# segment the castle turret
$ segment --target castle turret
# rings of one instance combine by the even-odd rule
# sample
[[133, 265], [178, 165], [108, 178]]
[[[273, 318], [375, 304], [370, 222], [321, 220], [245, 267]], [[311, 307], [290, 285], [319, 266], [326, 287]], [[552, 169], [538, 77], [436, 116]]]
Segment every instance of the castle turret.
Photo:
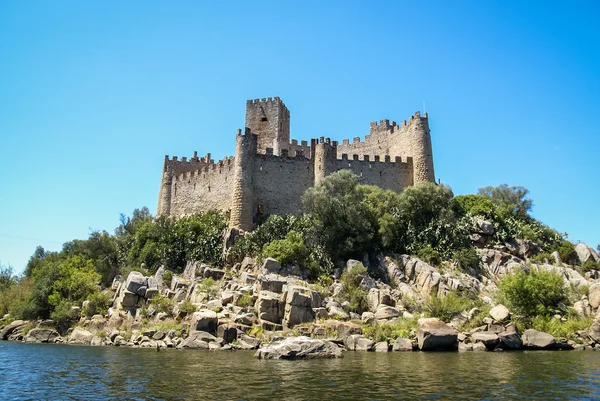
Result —
[[245, 126], [251, 129], [252, 133], [256, 134], [258, 137], [257, 149], [258, 153], [266, 153], [266, 148], [273, 148], [273, 155], [281, 155], [281, 149], [288, 149], [290, 138], [290, 114], [288, 109], [278, 96], [273, 98], [263, 99], [248, 100], [246, 104], [246, 119]]
[[172, 170], [168, 163], [168, 155], [166, 155], [163, 167], [163, 171], [161, 181], [159, 192], [159, 198], [156, 216], [169, 216], [170, 214], [171, 199], [172, 181]]
[[252, 230], [253, 226], [254, 196], [253, 186], [254, 162], [254, 156], [257, 151], [257, 135], [253, 134], [249, 128], [246, 128], [244, 134], [239, 129], [236, 138], [236, 152], [234, 166], [234, 180], [231, 207], [230, 224], [230, 228], [246, 231]]
[[432, 146], [427, 112], [422, 118], [420, 112], [416, 112], [409, 120], [407, 130], [404, 134], [406, 143], [410, 150], [411, 155], [413, 159], [414, 184], [425, 182], [435, 182], [435, 178], [433, 162]]
[[314, 165], [314, 184], [316, 185], [323, 181], [323, 179], [334, 171], [334, 166], [337, 155], [337, 142], [335, 141], [331, 142], [329, 138], [320, 137], [322, 138], [311, 140], [311, 155]]

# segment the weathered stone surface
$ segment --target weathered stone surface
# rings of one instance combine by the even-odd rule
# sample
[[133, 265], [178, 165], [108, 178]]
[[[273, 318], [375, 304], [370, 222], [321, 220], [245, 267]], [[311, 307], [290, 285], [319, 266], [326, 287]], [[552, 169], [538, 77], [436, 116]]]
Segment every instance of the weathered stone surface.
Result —
[[371, 340], [362, 336], [360, 336], [356, 341], [355, 350], [358, 351], [364, 351], [364, 352], [368, 351], [372, 351], [374, 346], [374, 342]]
[[283, 326], [289, 328], [302, 323], [314, 321], [315, 319], [315, 315], [312, 307], [313, 299], [312, 301], [313, 293], [310, 288], [295, 286], [288, 288], [286, 299], [285, 312], [283, 322]]
[[552, 335], [532, 329], [528, 329], [523, 333], [522, 340], [523, 344], [523, 348], [530, 349], [552, 349], [556, 347], [556, 340]]
[[288, 282], [284, 277], [274, 274], [268, 274], [266, 275], [262, 275], [258, 277], [259, 287], [260, 291], [268, 291], [273, 292], [278, 294], [282, 293], [283, 287]]
[[91, 344], [91, 342], [94, 336], [92, 333], [80, 327], [75, 327], [71, 333], [68, 340], [69, 344], [74, 344], [87, 345]]
[[477, 332], [472, 335], [472, 339], [474, 343], [481, 343], [489, 350], [493, 350], [500, 342], [498, 335], [492, 332], [487, 332]]
[[498, 304], [490, 310], [489, 314], [494, 320], [498, 322], [502, 322], [507, 319], [510, 315], [510, 311], [504, 305], [500, 304]]
[[420, 349], [424, 351], [445, 350], [455, 350], [458, 345], [457, 340], [458, 332], [453, 328], [436, 318], [421, 318], [418, 322], [418, 329], [417, 334], [419, 350]]
[[581, 243], [576, 245], [575, 246], [575, 250], [580, 263], [584, 263], [588, 260], [591, 259], [592, 261], [596, 262], [600, 261], [600, 257], [598, 255], [594, 250], [594, 249], [585, 244]]
[[279, 273], [281, 269], [281, 263], [276, 260], [272, 258], [266, 258], [262, 266], [263, 271], [265, 271], [269, 273]]
[[58, 332], [54, 330], [50, 329], [40, 329], [36, 328], [29, 331], [24, 340], [29, 343], [46, 343], [53, 342], [60, 337]]
[[472, 351], [475, 352], [482, 352], [488, 350], [488, 348], [482, 343], [473, 343], [472, 346]]
[[281, 323], [283, 317], [284, 307], [284, 302], [280, 299], [280, 295], [273, 292], [265, 291], [260, 291], [256, 305], [256, 309], [258, 314], [259, 319], [264, 320], [278, 324], [282, 324]]
[[217, 328], [218, 320], [217, 315], [214, 311], [206, 310], [201, 311], [193, 313], [190, 325], [190, 329], [193, 330], [202, 331], [211, 333], [215, 333]]
[[392, 349], [393, 351], [402, 352], [412, 351], [413, 349], [413, 345], [411, 340], [407, 338], [397, 338], [392, 345]]
[[388, 291], [383, 291], [377, 288], [372, 288], [368, 291], [367, 298], [367, 303], [370, 311], [375, 313], [380, 305], [385, 305], [394, 306], [394, 303]]
[[376, 320], [385, 320], [395, 318], [399, 316], [401, 312], [397, 309], [393, 307], [385, 305], [380, 305], [376, 311], [374, 316]]
[[7, 340], [8, 338], [15, 330], [24, 326], [29, 322], [27, 321], [19, 320], [15, 320], [3, 328], [0, 332], [0, 340]]
[[303, 337], [291, 337], [276, 341], [262, 347], [256, 352], [255, 357], [262, 359], [304, 359], [327, 358], [337, 358], [342, 357], [342, 351], [335, 343], [301, 336]]
[[218, 327], [217, 332], [217, 336], [223, 338], [223, 340], [227, 343], [231, 343], [237, 340], [238, 335], [238, 331], [236, 326], [232, 324], [223, 324]]
[[508, 332], [503, 332], [498, 334], [500, 341], [500, 347], [502, 348], [516, 350], [521, 349], [523, 344], [521, 338], [517, 332], [510, 332], [506, 331]]
[[375, 352], [389, 352], [390, 348], [390, 347], [388, 343], [384, 341], [385, 342], [379, 342], [375, 344], [374, 348], [373, 348]]
[[120, 305], [123, 307], [134, 307], [137, 305], [139, 298], [138, 294], [136, 293], [131, 292], [125, 289], [121, 289]]
[[245, 334], [240, 334], [238, 337], [238, 346], [240, 349], [249, 350], [253, 350], [258, 348], [260, 344], [261, 343], [259, 339], [249, 336]]
[[207, 278], [211, 278], [215, 280], [216, 281], [220, 280], [224, 277], [225, 273], [225, 271], [221, 269], [206, 267], [203, 273], [204, 277]]
[[595, 283], [591, 285], [590, 284], [588, 299], [591, 307], [595, 309], [599, 307], [600, 307], [600, 283]]
[[147, 286], [147, 279], [142, 273], [135, 271], [131, 271], [126, 280], [125, 287], [128, 291], [135, 294], [143, 286]]

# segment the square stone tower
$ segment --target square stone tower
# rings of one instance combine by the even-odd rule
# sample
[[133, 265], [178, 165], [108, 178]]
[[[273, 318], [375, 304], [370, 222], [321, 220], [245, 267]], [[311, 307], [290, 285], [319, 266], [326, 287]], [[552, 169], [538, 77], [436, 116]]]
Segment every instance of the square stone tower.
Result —
[[273, 148], [273, 155], [280, 155], [282, 149], [288, 149], [290, 141], [290, 114], [288, 109], [278, 96], [273, 98], [248, 100], [246, 104], [246, 113], [245, 126], [258, 136], [257, 152], [265, 154], [267, 148]]

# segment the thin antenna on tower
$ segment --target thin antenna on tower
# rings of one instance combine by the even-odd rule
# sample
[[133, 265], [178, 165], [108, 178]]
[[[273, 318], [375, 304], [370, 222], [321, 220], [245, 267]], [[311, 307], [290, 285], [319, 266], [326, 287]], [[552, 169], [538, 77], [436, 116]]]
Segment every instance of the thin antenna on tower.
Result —
[[423, 113], [426, 114], [425, 101], [423, 101]]

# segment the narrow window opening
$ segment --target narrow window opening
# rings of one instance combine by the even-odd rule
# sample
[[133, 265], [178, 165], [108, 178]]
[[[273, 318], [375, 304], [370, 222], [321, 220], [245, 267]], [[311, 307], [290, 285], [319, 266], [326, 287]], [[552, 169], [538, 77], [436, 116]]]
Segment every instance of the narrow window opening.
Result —
[[261, 204], [257, 205], [257, 213], [258, 215], [262, 215], [263, 213], [263, 205], [259, 205]]
[[262, 117], [261, 120], [261, 122], [266, 122], [267, 120], [267, 118], [266, 117]]

